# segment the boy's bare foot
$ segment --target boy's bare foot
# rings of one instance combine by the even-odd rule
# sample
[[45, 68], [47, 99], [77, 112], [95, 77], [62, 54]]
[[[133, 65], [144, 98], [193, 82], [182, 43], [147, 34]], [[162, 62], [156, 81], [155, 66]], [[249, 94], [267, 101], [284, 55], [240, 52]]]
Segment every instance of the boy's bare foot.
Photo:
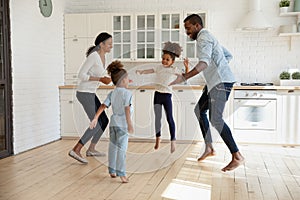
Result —
[[123, 184], [124, 183], [128, 183], [129, 181], [129, 179], [125, 176], [120, 176], [120, 178]]
[[244, 158], [240, 153], [241, 152], [237, 152], [232, 154], [232, 159], [230, 163], [225, 167], [221, 170], [224, 172], [229, 171], [231, 171], [235, 169], [241, 165], [243, 165], [245, 163], [245, 159]]
[[171, 147], [170, 151], [172, 154], [175, 150], [176, 146], [176, 141], [174, 140], [172, 141], [171, 142]]
[[161, 140], [160, 137], [156, 137], [156, 142], [154, 148], [156, 151], [159, 147], [160, 143]]
[[115, 173], [111, 173], [110, 176], [112, 178], [116, 178], [116, 174]]

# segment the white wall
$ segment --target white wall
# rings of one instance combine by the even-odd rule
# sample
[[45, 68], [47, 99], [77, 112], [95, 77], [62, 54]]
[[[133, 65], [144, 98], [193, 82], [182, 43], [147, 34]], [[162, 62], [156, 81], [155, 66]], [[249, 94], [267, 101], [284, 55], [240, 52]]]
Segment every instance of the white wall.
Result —
[[296, 17], [279, 17], [279, 8], [278, 6], [279, 0], [261, 0], [261, 8], [264, 12], [265, 16], [274, 27], [273, 31], [266, 32], [246, 33], [236, 32], [235, 29], [247, 12], [250, 0], [229, 0], [225, 1], [217, 0], [191, 0], [187, 1], [177, 0], [126, 0], [104, 0], [82, 1], [78, 4], [78, 0], [66, 0], [66, 12], [77, 12], [81, 13], [90, 12], [126, 12], [135, 12], [183, 10], [190, 11], [188, 10], [196, 11], [201, 10], [208, 11], [209, 30], [216, 36], [223, 45], [231, 51], [234, 57], [231, 64], [233, 71], [235, 74], [238, 82], [272, 82], [279, 83], [279, 76], [280, 72], [289, 68], [296, 68], [300, 69], [300, 36], [291, 37], [278, 37], [278, 29], [280, 25], [296, 23]]
[[63, 46], [63, 10], [64, 4], [59, 0], [53, 0], [54, 9], [51, 17], [47, 18], [43, 17], [40, 12], [37, 0], [10, 0], [11, 33], [12, 59], [13, 104], [13, 136], [14, 154], [51, 142], [60, 138], [60, 119], [58, 86], [63, 84], [64, 63]]

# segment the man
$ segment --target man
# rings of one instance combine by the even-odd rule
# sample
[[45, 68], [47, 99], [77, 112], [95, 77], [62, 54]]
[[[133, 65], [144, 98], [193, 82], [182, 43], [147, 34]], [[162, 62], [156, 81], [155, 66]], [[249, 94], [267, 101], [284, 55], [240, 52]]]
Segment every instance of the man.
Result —
[[[244, 158], [241, 154], [232, 136], [231, 130], [223, 120], [223, 113], [226, 101], [227, 101], [235, 80], [228, 64], [232, 57], [228, 50], [221, 46], [215, 37], [209, 32], [203, 28], [203, 23], [201, 17], [196, 14], [192, 14], [184, 19], [184, 26], [187, 34], [192, 40], [196, 40], [197, 44], [197, 56], [199, 61], [191, 71], [187, 73], [177, 75], [177, 79], [173, 81], [170, 85], [180, 83], [198, 74], [202, 71], [206, 81], [206, 85], [203, 90], [203, 92], [195, 108], [195, 113], [199, 122], [205, 143], [205, 149], [203, 154], [198, 159], [199, 162], [210, 156], [215, 156], [215, 151], [212, 144], [212, 138], [209, 126], [209, 122], [215, 127], [232, 154], [232, 159], [230, 163], [222, 169], [223, 172], [233, 170], [244, 163]], [[207, 112], [209, 109], [209, 121], [207, 118]]]

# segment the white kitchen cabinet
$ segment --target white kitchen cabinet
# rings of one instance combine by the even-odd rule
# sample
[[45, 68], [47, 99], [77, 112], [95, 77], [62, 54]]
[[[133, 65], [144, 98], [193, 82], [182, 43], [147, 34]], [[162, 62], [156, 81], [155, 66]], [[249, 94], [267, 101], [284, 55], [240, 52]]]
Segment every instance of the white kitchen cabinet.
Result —
[[148, 90], [140, 89], [138, 90], [134, 90], [133, 92], [135, 97], [134, 104], [135, 118], [134, 129], [134, 133], [133, 137], [137, 139], [150, 139], [155, 138], [155, 134], [154, 127], [155, 123], [153, 105], [153, 96], [154, 90]]
[[[61, 136], [64, 137], [81, 137], [87, 128], [88, 128], [90, 121], [87, 116], [82, 106], [78, 101], [76, 97], [76, 89], [62, 89], [61, 87], [60, 92], [60, 98], [61, 120]], [[98, 89], [97, 91], [97, 95], [99, 98], [102, 103], [105, 99], [107, 95], [110, 90], [102, 89]], [[107, 127], [102, 137], [103, 138], [109, 137], [108, 136], [108, 127]], [[111, 114], [111, 110], [110, 108], [105, 110], [105, 111], [109, 118]]]
[[[88, 48], [94, 44], [95, 39], [99, 33], [103, 32], [107, 32], [111, 34], [112, 28], [112, 24], [111, 15], [107, 13], [96, 13], [84, 14], [65, 14], [65, 36], [64, 40], [65, 44], [65, 84], [75, 84], [77, 81], [77, 75], [80, 68], [86, 57], [86, 52]], [[107, 59], [111, 61], [112, 55], [108, 54]]]
[[78, 101], [76, 97], [76, 93], [75, 89], [60, 89], [60, 97], [61, 119], [61, 136], [64, 137], [81, 137], [89, 122], [85, 113], [81, 105]]
[[176, 90], [173, 96], [173, 101], [176, 106], [177, 112], [176, 118], [177, 124], [176, 122], [177, 128], [177, 136], [178, 140], [198, 140], [202, 139], [200, 128], [198, 121], [194, 112], [194, 109], [200, 97], [202, 92], [199, 90]]
[[278, 127], [279, 143], [284, 144], [300, 144], [300, 94], [300, 90], [280, 90], [277, 92], [278, 104]]
[[85, 15], [87, 15], [87, 35], [84, 37], [89, 37], [95, 39], [97, 35], [101, 33], [102, 32], [106, 32], [110, 34], [112, 33], [112, 18], [110, 13], [90, 13]]
[[78, 74], [80, 67], [84, 61], [86, 57], [86, 52], [89, 45], [88, 42], [88, 38], [66, 38], [65, 41], [65, 69], [66, 79], [71, 77], [67, 77], [67, 75], [72, 74]]
[[88, 30], [87, 14], [83, 14], [82, 13], [78, 14], [65, 14], [64, 16], [65, 34], [65, 38], [70, 38], [87, 37]]

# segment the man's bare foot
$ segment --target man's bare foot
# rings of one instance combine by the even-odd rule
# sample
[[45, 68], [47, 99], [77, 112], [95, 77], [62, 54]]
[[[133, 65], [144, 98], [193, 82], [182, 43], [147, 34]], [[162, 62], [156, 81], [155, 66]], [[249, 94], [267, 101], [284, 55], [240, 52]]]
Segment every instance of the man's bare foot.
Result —
[[171, 142], [171, 147], [170, 152], [173, 153], [175, 151], [176, 147], [176, 141], [174, 140], [172, 141]]
[[221, 170], [224, 172], [229, 171], [231, 171], [235, 169], [241, 165], [243, 165], [245, 163], [245, 159], [244, 158], [240, 153], [241, 152], [236, 152], [238, 153], [233, 153], [232, 155], [232, 159], [230, 163], [225, 167]]
[[124, 183], [128, 183], [129, 181], [129, 179], [125, 176], [120, 176], [120, 178], [123, 184]]
[[205, 160], [207, 157], [215, 156], [216, 154], [216, 152], [212, 149], [206, 149], [202, 155], [198, 158], [198, 162], [201, 161]]
[[159, 147], [160, 143], [161, 140], [160, 137], [156, 137], [156, 142], [154, 148], [156, 151]]

